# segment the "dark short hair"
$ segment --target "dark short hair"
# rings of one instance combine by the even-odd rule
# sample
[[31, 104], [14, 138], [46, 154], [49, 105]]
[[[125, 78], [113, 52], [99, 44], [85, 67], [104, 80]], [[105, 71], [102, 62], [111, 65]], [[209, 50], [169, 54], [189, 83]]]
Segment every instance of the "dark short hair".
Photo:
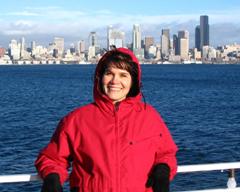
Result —
[[100, 68], [98, 72], [98, 77], [94, 76], [97, 78], [99, 78], [98, 84], [99, 83], [98, 87], [99, 87], [101, 92], [103, 93], [102, 79], [105, 72], [105, 71], [111, 67], [115, 67], [121, 69], [123, 69], [129, 72], [131, 76], [132, 80], [132, 85], [128, 94], [127, 97], [133, 97], [138, 95], [140, 91], [139, 79], [138, 78], [139, 75], [138, 64], [133, 61], [130, 55], [117, 51], [114, 50], [110, 51], [105, 55], [103, 60], [100, 60]]

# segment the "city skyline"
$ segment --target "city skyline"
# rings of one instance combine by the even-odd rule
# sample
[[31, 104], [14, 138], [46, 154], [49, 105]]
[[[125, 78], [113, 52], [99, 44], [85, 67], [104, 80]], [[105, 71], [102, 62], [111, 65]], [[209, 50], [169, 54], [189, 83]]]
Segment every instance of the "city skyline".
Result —
[[239, 30], [240, 32], [240, 15], [239, 11], [240, 5], [239, 1], [233, 0], [229, 1], [223, 0], [219, 2], [215, 0], [211, 1], [204, 0], [200, 1], [192, 1], [184, 0], [180, 2], [176, 0], [172, 0], [165, 2], [156, 1], [141, 2], [134, 0], [129, 1], [124, 0], [119, 3], [113, 3], [108, 0], [99, 2], [70, 0], [72, 1], [42, 1], [40, 2], [28, 0], [23, 1], [9, 0], [0, 8], [0, 45], [6, 47], [12, 38], [18, 40], [24, 36], [29, 44], [33, 39], [37, 43], [46, 45], [56, 36], [63, 37], [67, 47], [71, 43], [81, 40], [87, 40], [88, 36], [91, 31], [97, 31], [99, 42], [106, 47], [106, 36], [107, 26], [110, 25], [126, 33], [126, 41], [131, 42], [132, 35], [131, 32], [133, 24], [137, 23], [141, 25], [142, 37], [147, 36], [153, 36], [157, 42], [160, 42], [161, 29], [169, 27], [171, 36], [179, 30], [188, 30], [190, 34], [190, 47], [194, 47], [194, 34], [195, 27], [199, 22], [199, 15], [208, 15], [210, 18], [209, 23], [211, 28], [210, 33], [211, 40], [210, 44], [214, 46], [232, 43], [239, 43], [240, 39]]

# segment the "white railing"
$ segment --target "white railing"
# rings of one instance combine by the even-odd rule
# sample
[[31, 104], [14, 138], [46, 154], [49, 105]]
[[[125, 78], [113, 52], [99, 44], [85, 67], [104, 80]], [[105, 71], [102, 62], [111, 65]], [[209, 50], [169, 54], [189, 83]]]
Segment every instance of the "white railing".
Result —
[[[202, 192], [200, 191], [209, 192], [240, 192], [240, 188], [237, 187], [237, 184], [235, 180], [235, 175], [234, 171], [237, 169], [240, 169], [240, 162], [232, 162], [230, 163], [219, 163], [209, 164], [189, 165], [184, 165], [178, 166], [178, 173], [185, 173], [198, 172], [215, 171], [219, 170], [220, 171], [228, 170], [229, 172], [229, 176], [227, 182], [226, 188], [220, 189], [210, 189], [204, 190], [190, 191], [193, 192]], [[19, 174], [17, 175], [0, 175], [0, 184], [4, 183], [27, 182], [38, 181], [42, 180], [38, 174]]]

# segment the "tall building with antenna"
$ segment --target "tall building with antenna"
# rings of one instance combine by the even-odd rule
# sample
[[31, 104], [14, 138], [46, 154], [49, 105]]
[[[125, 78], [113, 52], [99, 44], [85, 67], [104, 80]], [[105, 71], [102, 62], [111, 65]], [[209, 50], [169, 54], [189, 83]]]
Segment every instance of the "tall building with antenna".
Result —
[[203, 15], [201, 16], [200, 17], [200, 47], [202, 51], [203, 46], [209, 46], [209, 20], [207, 15]]

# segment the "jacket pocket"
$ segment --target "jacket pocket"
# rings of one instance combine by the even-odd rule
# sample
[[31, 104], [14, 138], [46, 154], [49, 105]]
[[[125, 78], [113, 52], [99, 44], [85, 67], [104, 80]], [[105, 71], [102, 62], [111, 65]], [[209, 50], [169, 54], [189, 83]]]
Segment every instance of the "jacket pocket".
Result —
[[152, 143], [159, 141], [160, 141], [162, 135], [160, 134], [156, 134], [158, 135], [154, 135], [141, 138], [134, 139], [130, 140], [132, 139], [128, 139], [129, 143], [129, 145], [135, 145], [147, 142], [154, 142]]

